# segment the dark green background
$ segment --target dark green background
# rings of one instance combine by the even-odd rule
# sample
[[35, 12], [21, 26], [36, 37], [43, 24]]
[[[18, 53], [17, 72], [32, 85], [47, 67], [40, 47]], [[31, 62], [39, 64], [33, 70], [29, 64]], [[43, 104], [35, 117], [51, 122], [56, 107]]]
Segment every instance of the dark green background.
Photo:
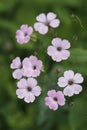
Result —
[[[0, 130], [87, 130], [87, 0], [0, 0]], [[52, 34], [48, 34], [43, 36], [35, 32], [34, 34], [38, 37], [37, 41], [35, 42], [30, 41], [29, 44], [20, 45], [16, 42], [15, 35], [16, 30], [23, 24], [27, 24], [33, 26], [36, 16], [42, 12], [45, 13], [52, 12], [56, 13], [61, 22], [60, 27], [54, 30], [57, 34], [55, 35], [64, 39], [68, 39], [72, 46], [70, 50], [72, 56], [67, 60], [60, 63], [53, 62], [50, 57], [46, 54], [46, 50], [51, 41], [54, 36]], [[43, 61], [44, 67], [45, 72], [42, 73], [40, 77], [38, 77], [38, 83], [42, 89], [42, 95], [36, 99], [34, 103], [30, 104], [25, 103], [24, 101], [17, 98], [15, 93], [16, 89], [16, 81], [12, 77], [12, 71], [10, 68], [10, 64], [13, 58], [20, 56], [22, 60], [25, 56], [36, 55]], [[73, 96], [72, 98], [68, 98], [65, 106], [61, 107], [55, 112], [54, 112], [44, 105], [44, 97], [46, 96], [47, 90], [54, 89], [59, 90], [57, 83], [56, 85], [58, 76], [56, 72], [56, 68], [61, 68], [61, 72], [59, 76], [61, 76], [65, 70], [71, 69], [76, 72], [82, 73], [84, 77], [83, 90], [81, 94]]]

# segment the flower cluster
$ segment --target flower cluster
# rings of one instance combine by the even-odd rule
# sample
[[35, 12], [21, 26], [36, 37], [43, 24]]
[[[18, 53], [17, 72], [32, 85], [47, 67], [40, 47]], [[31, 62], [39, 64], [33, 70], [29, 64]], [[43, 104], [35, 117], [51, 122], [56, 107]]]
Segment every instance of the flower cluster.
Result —
[[[16, 57], [12, 62], [10, 66], [12, 68], [10, 69], [15, 69], [13, 72], [13, 78], [18, 79], [17, 85], [18, 89], [16, 91], [17, 98], [24, 99], [25, 102], [30, 103], [34, 102], [35, 98], [35, 96], [39, 96], [41, 93], [41, 88], [37, 85], [37, 81], [35, 78], [39, 76], [41, 76], [40, 75], [43, 65], [42, 61], [37, 58], [38, 57], [31, 55], [33, 56], [26, 57], [21, 61], [20, 57]], [[60, 87], [65, 88], [61, 91], [57, 91], [53, 89], [48, 91], [47, 93], [47, 97], [45, 97], [45, 105], [47, 106], [54, 111], [58, 109], [59, 105], [61, 106], [65, 105], [65, 100], [66, 102], [65, 96], [69, 96], [70, 97], [74, 95], [75, 94], [79, 94], [82, 90], [82, 86], [79, 84], [83, 82], [83, 80], [84, 80], [82, 75], [79, 73], [73, 74], [75, 73], [71, 70], [68, 70], [64, 72], [64, 76], [62, 77], [60, 77], [59, 76], [57, 84], [59, 88]], [[33, 27], [29, 26], [26, 24], [22, 25], [19, 30], [16, 31], [16, 39], [19, 44], [24, 44], [29, 42], [33, 34], [34, 29], [35, 31], [36, 31], [41, 34], [44, 35], [48, 32], [50, 28], [55, 28], [59, 27], [60, 23], [60, 21], [57, 17], [53, 12], [49, 12], [47, 15], [43, 13], [39, 14], [36, 18], [37, 22], [34, 24], [34, 28], [33, 30]], [[51, 57], [53, 61], [60, 62], [63, 60], [67, 60], [70, 56], [70, 51], [68, 50], [71, 46], [70, 42], [68, 40], [59, 38], [60, 37], [54, 37], [51, 42], [52, 44], [47, 47], [47, 54]]]
[[38, 86], [37, 85], [37, 80], [33, 78], [39, 76], [43, 65], [41, 60], [37, 60], [39, 59], [35, 56], [32, 56], [24, 58], [22, 62], [21, 61], [19, 57], [17, 57], [12, 61], [11, 66], [10, 64], [11, 69], [15, 69], [12, 75], [14, 76], [12, 77], [19, 80], [17, 84], [18, 89], [17, 89], [16, 93], [19, 99], [20, 97], [20, 99], [24, 98], [24, 101], [28, 102], [26, 103], [33, 102], [35, 100], [35, 96], [39, 96], [41, 92], [41, 88]]

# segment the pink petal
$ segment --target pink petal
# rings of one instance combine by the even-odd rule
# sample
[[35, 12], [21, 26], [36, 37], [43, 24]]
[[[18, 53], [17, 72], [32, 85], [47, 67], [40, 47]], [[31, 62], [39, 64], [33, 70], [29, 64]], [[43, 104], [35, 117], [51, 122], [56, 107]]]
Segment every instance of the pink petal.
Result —
[[37, 86], [32, 89], [32, 93], [36, 96], [39, 96], [41, 93], [41, 88], [38, 86]]
[[27, 93], [26, 89], [17, 89], [16, 92], [17, 97], [21, 99], [23, 99]]
[[30, 38], [30, 36], [25, 36], [24, 38], [24, 42], [22, 43], [26, 43], [29, 42]]
[[17, 41], [19, 44], [23, 44], [24, 42], [24, 36], [20, 37], [17, 39]]
[[73, 86], [74, 92], [75, 94], [79, 94], [82, 90], [82, 86], [77, 84], [74, 84]]
[[17, 30], [16, 32], [16, 36], [17, 40], [19, 37], [23, 37], [24, 35], [24, 34], [21, 30]]
[[69, 96], [70, 97], [74, 95], [74, 92], [73, 87], [67, 86], [68, 87], [64, 88], [63, 92], [65, 96]]
[[56, 52], [52, 55], [52, 59], [57, 62], [60, 62], [62, 59], [60, 53], [61, 52]]
[[28, 67], [28, 68], [25, 66], [23, 66], [23, 76], [30, 77], [32, 76], [33, 70], [32, 68]]
[[21, 79], [23, 74], [23, 73], [22, 69], [17, 69], [13, 72], [12, 76], [13, 74], [14, 79]]
[[32, 88], [36, 86], [37, 84], [37, 80], [33, 78], [28, 78], [27, 81], [28, 86], [32, 87]]
[[55, 97], [56, 95], [56, 91], [55, 90], [52, 90], [48, 91], [47, 95], [50, 97]]
[[53, 110], [57, 110], [58, 109], [58, 105], [57, 102], [53, 101], [54, 100], [50, 97], [46, 97], [45, 99], [45, 103], [49, 108]]
[[20, 88], [26, 88], [27, 87], [27, 83], [26, 79], [22, 78], [21, 80], [17, 82], [17, 87]]
[[65, 49], [69, 49], [70, 47], [70, 42], [67, 40], [63, 40], [62, 43], [62, 48]]
[[68, 82], [64, 77], [60, 77], [58, 80], [58, 83], [57, 83], [60, 87], [64, 87], [67, 86]]
[[32, 66], [31, 62], [30, 62], [28, 57], [27, 57], [23, 59], [22, 63], [24, 67], [28, 67]]
[[37, 68], [40, 70], [41, 70], [43, 65], [41, 60], [38, 60], [37, 64]]
[[12, 70], [13, 69], [20, 68], [21, 64], [21, 62], [20, 57], [16, 57], [15, 60], [14, 58], [10, 66]]
[[81, 74], [80, 73], [76, 73], [74, 77], [74, 82], [77, 83], [82, 83], [84, 79], [83, 78]]
[[54, 111], [58, 109], [58, 105], [56, 101], [55, 103], [54, 100], [49, 106], [50, 109], [54, 110]]
[[58, 99], [58, 104], [62, 106], [65, 104], [65, 100], [64, 95], [61, 91], [58, 91], [56, 95]]
[[38, 69], [34, 70], [33, 69], [32, 77], [36, 77], [40, 75], [40, 70]]
[[45, 97], [45, 103], [48, 107], [50, 105], [53, 100], [51, 97]]
[[73, 79], [74, 75], [74, 72], [71, 70], [66, 71], [64, 73], [64, 77], [67, 79]]
[[60, 21], [57, 19], [55, 19], [51, 21], [49, 25], [54, 28], [58, 27], [60, 25]]
[[53, 54], [56, 50], [56, 48], [52, 46], [48, 46], [47, 50], [47, 54], [51, 56], [53, 55]]
[[35, 97], [32, 93], [28, 92], [24, 99], [25, 102], [29, 103], [32, 102], [30, 103], [34, 102], [35, 98]]
[[38, 61], [37, 57], [35, 56], [30, 56], [29, 59], [30, 62], [35, 65]]
[[70, 56], [70, 52], [67, 50], [62, 50], [61, 52], [61, 56], [63, 60], [69, 59], [67, 58]]
[[42, 13], [36, 17], [36, 20], [40, 22], [44, 22], [42, 23], [46, 22], [46, 15], [43, 13]]
[[31, 35], [33, 32], [33, 28], [32, 27], [28, 27], [27, 31], [28, 35]]
[[27, 31], [28, 27], [28, 26], [29, 25], [25, 24], [20, 27], [22, 32], [26, 33], [25, 32]]
[[56, 14], [55, 14], [51, 12], [47, 14], [47, 21], [50, 22], [50, 21], [55, 19], [56, 18]]
[[44, 35], [45, 34], [48, 32], [48, 26], [47, 26], [42, 23], [35, 23], [34, 26], [35, 30], [39, 32], [39, 33]]
[[57, 49], [57, 47], [61, 47], [61, 42], [63, 41], [59, 38], [54, 38], [52, 41], [52, 45], [56, 47]]

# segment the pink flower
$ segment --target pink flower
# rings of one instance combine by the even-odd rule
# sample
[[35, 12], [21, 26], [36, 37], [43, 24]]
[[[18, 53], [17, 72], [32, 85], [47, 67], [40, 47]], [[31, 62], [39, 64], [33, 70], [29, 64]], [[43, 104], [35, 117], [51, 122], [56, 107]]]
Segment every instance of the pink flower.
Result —
[[58, 109], [58, 105], [63, 106], [65, 103], [65, 99], [63, 93], [61, 91], [57, 91], [57, 93], [55, 90], [51, 90], [47, 92], [49, 93], [46, 95], [48, 95], [45, 99], [45, 103], [50, 109], [54, 110], [54, 111]]
[[17, 83], [18, 90], [17, 88], [16, 93], [16, 94], [18, 98], [23, 99], [24, 97], [24, 101], [28, 103], [29, 103], [32, 102], [30, 103], [34, 102], [35, 98], [35, 96], [39, 96], [41, 93], [41, 89], [37, 84], [37, 80], [33, 78], [28, 78], [27, 80], [23, 78]]
[[68, 59], [69, 55], [70, 57], [70, 53], [67, 49], [71, 48], [70, 47], [70, 45], [69, 41], [64, 39], [64, 40], [59, 39], [61, 38], [54, 38], [52, 41], [52, 45], [50, 45], [47, 49], [47, 54], [52, 57], [53, 60], [57, 62], [61, 62], [60, 61]]
[[42, 68], [42, 61], [37, 59], [37, 57], [35, 56], [30, 56], [29, 58], [25, 58], [23, 61], [23, 69], [24, 73], [23, 71], [24, 75], [24, 76], [28, 77], [32, 77], [30, 76], [35, 77], [36, 77], [40, 75], [40, 72]]
[[11, 69], [17, 69], [12, 73], [14, 74], [12, 74], [15, 79], [21, 79], [23, 74], [22, 64], [20, 58], [21, 57], [16, 57], [16, 58], [12, 60], [12, 62], [10, 66]]
[[48, 28], [49, 26], [53, 28], [57, 28], [58, 27], [60, 23], [59, 19], [56, 19], [56, 14], [55, 14], [51, 12], [47, 14], [47, 16], [43, 13], [42, 13], [36, 17], [36, 20], [39, 21], [35, 23], [34, 26], [35, 30], [39, 32], [39, 33], [44, 35], [45, 34], [48, 32]]
[[83, 78], [81, 74], [79, 73], [73, 74], [75, 73], [71, 70], [69, 70], [64, 72], [64, 77], [60, 77], [58, 80], [58, 83], [57, 84], [61, 87], [65, 87], [63, 91], [64, 95], [69, 96], [69, 97], [74, 95], [75, 94], [79, 94], [82, 90], [82, 86], [78, 84], [82, 83], [84, 79]]
[[30, 37], [33, 32], [33, 28], [32, 27], [27, 25], [27, 24], [23, 25], [22, 25], [19, 30], [16, 31], [16, 38], [18, 43], [20, 44], [27, 43], [30, 39]]

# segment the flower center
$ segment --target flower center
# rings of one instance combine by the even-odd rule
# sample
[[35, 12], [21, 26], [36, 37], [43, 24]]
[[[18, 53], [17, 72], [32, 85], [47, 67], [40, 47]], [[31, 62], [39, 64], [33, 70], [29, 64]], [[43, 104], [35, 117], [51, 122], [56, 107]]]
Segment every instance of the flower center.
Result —
[[32, 91], [32, 89], [33, 88], [29, 87], [27, 88], [28, 92]]
[[52, 99], [57, 102], [59, 100], [55, 97]]
[[36, 68], [36, 66], [33, 66], [34, 71]]
[[60, 51], [63, 49], [61, 47], [57, 47], [57, 50]]
[[70, 85], [71, 85], [75, 82], [73, 80], [69, 80], [68, 83]]
[[24, 34], [24, 36], [27, 36], [28, 35], [26, 31]]

